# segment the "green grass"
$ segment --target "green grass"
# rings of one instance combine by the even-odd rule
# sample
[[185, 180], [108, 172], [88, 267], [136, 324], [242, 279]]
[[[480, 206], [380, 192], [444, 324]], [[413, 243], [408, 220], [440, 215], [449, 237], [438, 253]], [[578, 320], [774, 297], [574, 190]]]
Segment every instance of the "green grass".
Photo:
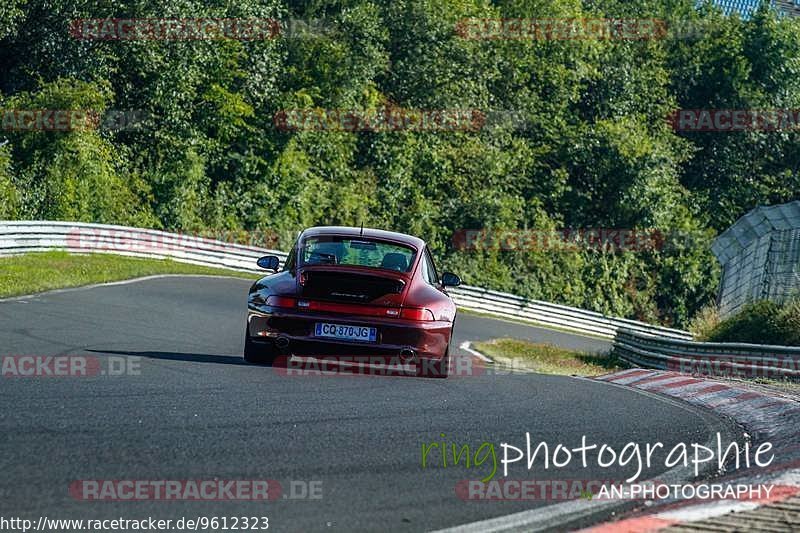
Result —
[[782, 391], [796, 394], [800, 394], [800, 381], [787, 378], [782, 379], [766, 378], [757, 378], [753, 380], [754, 383], [767, 386], [778, 389]]
[[718, 311], [713, 308], [700, 312], [691, 325], [693, 332], [698, 340], [714, 342], [732, 342], [794, 346], [800, 346], [800, 299], [795, 298], [784, 304], [780, 304], [770, 301], [755, 301], [744, 306], [736, 313], [723, 319], [719, 315]]
[[474, 348], [486, 355], [493, 358], [517, 359], [536, 372], [547, 374], [595, 376], [613, 372], [627, 367], [624, 362], [612, 355], [600, 354], [591, 354], [559, 348], [548, 344], [539, 344], [527, 341], [508, 339], [497, 339], [489, 341], [473, 343]]
[[41, 252], [0, 258], [0, 298], [5, 297], [30, 294], [54, 289], [72, 287], [123, 280], [158, 274], [205, 274], [256, 279], [256, 275], [230, 270], [198, 266], [167, 260], [142, 259], [108, 254], [96, 254], [78, 255], [65, 252]]

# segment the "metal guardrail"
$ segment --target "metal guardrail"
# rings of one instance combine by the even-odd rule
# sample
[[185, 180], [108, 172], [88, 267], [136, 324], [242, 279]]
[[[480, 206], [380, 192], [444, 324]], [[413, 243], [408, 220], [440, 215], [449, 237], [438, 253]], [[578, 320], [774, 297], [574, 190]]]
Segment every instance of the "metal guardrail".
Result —
[[468, 309], [498, 316], [511, 317], [530, 322], [610, 339], [614, 339], [621, 328], [657, 335], [668, 338], [688, 340], [692, 338], [690, 332], [657, 326], [627, 319], [611, 317], [596, 312], [537, 300], [530, 300], [511, 294], [474, 287], [464, 286], [447, 290], [459, 306]]
[[204, 266], [227, 268], [243, 272], [264, 273], [255, 263], [258, 258], [266, 254], [278, 255], [282, 263], [288, 255], [284, 252], [257, 247], [234, 244], [217, 240], [188, 235], [177, 234], [154, 230], [102, 224], [50, 221], [0, 221], [0, 256], [50, 250], [64, 250], [76, 253], [107, 253], [146, 258], [167, 259]]
[[[197, 265], [229, 268], [245, 272], [264, 273], [254, 263], [258, 257], [268, 254], [278, 255], [283, 263], [287, 256], [286, 252], [228, 243], [216, 240], [152, 230], [111, 225], [69, 222], [34, 221], [0, 221], [0, 255], [5, 255], [57, 249], [80, 253], [109, 253], [139, 257], [166, 258]], [[525, 321], [609, 339], [614, 338], [618, 329], [622, 327], [679, 339], [692, 338], [688, 332], [655, 326], [631, 320], [609, 317], [591, 311], [539, 301], [525, 299], [515, 295], [468, 286], [448, 290], [459, 307], [502, 317], [512, 317]]]
[[[773, 376], [800, 376], [800, 348], [761, 345], [693, 342], [689, 332], [656, 326], [632, 320], [610, 317], [596, 312], [540, 301], [530, 300], [508, 293], [461, 285], [448, 291], [459, 307], [500, 317], [511, 317], [527, 322], [614, 340], [614, 352], [634, 365], [693, 373], [721, 373], [762, 371]], [[283, 263], [287, 256], [286, 252], [155, 230], [112, 225], [70, 222], [41, 221], [0, 221], [0, 256], [59, 249], [77, 253], [104, 253], [151, 258], [168, 258], [181, 262], [205, 266], [220, 267], [253, 273], [264, 273], [255, 264], [256, 259], [267, 254], [277, 255]]]
[[700, 342], [665, 338], [645, 333], [621, 329], [617, 333], [614, 343], [614, 353], [623, 359], [635, 365], [645, 367], [698, 375], [752, 378], [765, 377], [769, 378], [800, 377], [800, 347], [731, 343]]

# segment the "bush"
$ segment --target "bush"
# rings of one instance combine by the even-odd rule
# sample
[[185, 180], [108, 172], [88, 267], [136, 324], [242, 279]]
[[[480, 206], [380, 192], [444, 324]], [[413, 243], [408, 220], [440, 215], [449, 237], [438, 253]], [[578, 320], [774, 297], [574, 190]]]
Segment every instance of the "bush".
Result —
[[759, 344], [790, 345], [800, 345], [800, 300], [794, 300], [782, 306], [770, 301], [760, 301], [749, 304], [736, 314], [722, 321], [710, 330], [707, 340], [713, 342], [739, 342]]
[[800, 346], [800, 298], [791, 301], [782, 308], [778, 316], [779, 332], [781, 337], [786, 345], [795, 345]]
[[689, 330], [697, 341], [708, 341], [714, 329], [720, 325], [721, 317], [717, 306], [712, 304], [704, 307], [691, 319], [689, 326]]

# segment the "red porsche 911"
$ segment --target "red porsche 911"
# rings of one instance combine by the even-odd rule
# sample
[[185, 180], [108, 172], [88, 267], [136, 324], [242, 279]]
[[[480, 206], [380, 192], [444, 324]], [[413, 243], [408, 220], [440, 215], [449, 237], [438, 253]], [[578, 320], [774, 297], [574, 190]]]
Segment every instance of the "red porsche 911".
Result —
[[271, 363], [278, 355], [311, 357], [344, 356], [389, 358], [413, 366], [418, 376], [446, 378], [448, 374], [450, 345], [457, 308], [445, 290], [446, 286], [457, 286], [462, 282], [457, 275], [446, 272], [438, 275], [430, 252], [425, 242], [413, 236], [387, 231], [346, 227], [314, 227], [302, 232], [279, 273], [279, 257], [266, 255], [258, 260], [259, 267], [277, 272], [258, 280], [250, 289], [244, 355], [246, 361], [254, 363]]

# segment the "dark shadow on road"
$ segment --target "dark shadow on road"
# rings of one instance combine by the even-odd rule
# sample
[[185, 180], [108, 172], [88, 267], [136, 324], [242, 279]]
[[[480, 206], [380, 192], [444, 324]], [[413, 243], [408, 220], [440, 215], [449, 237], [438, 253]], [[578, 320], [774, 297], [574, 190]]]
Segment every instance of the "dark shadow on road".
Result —
[[[183, 361], [197, 363], [206, 363], [223, 364], [241, 366], [273, 366], [271, 365], [255, 365], [246, 362], [239, 356], [233, 356], [209, 354], [156, 351], [131, 351], [109, 350], [86, 350], [92, 353], [118, 355], [134, 356], [146, 358], [173, 361]], [[274, 365], [279, 367], [279, 364]]]
[[237, 366], [272, 367], [284, 372], [288, 376], [356, 377], [386, 378], [407, 377], [417, 377], [412, 367], [410, 371], [400, 366], [365, 365], [360, 368], [351, 362], [338, 360], [339, 356], [300, 358], [293, 358], [285, 355], [277, 357], [274, 362], [261, 364], [247, 363], [241, 356], [158, 351], [135, 351], [91, 349], [86, 351], [98, 354], [132, 356], [161, 360], [232, 365]]

